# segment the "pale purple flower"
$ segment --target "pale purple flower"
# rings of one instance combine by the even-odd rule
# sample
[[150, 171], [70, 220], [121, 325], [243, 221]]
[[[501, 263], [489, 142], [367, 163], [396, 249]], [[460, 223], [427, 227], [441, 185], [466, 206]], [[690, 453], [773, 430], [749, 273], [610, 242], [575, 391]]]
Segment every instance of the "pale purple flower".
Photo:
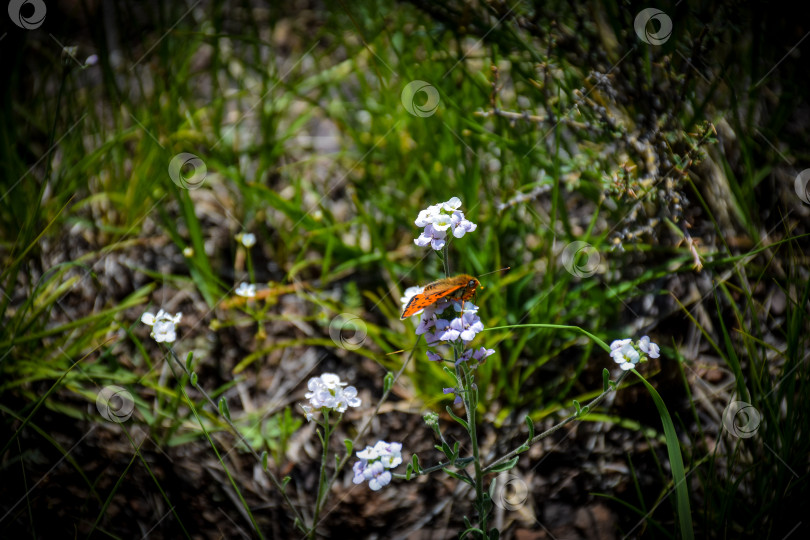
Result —
[[468, 232], [476, 231], [477, 225], [466, 219], [462, 211], [455, 211], [451, 217], [451, 225], [453, 229], [453, 235], [457, 238], [461, 238]]
[[468, 349], [463, 352], [455, 362], [455, 366], [458, 366], [461, 362], [466, 362], [472, 357], [472, 353], [473, 353], [472, 349]]
[[477, 350], [473, 353], [472, 358], [478, 362], [482, 362], [488, 357], [496, 352], [492, 349], [488, 349], [482, 346]]
[[368, 468], [366, 474], [370, 490], [377, 491], [391, 482], [392, 475], [389, 471], [385, 469], [383, 463], [379, 461], [377, 461]]
[[423, 231], [415, 241], [416, 245], [423, 247], [430, 245], [434, 250], [440, 250], [445, 246], [447, 230], [450, 230], [455, 238], [461, 238], [467, 233], [475, 230], [477, 225], [466, 219], [461, 209], [461, 200], [457, 197], [453, 197], [444, 203], [432, 205], [420, 212], [414, 223], [420, 227], [424, 227]]
[[446, 394], [451, 394], [451, 393], [455, 394], [454, 405], [460, 405], [463, 401], [460, 394], [456, 388], [443, 388], [443, 393]]
[[435, 353], [431, 351], [427, 351], [427, 356], [429, 361], [436, 361], [434, 362], [442, 361], [443, 359], [440, 355]]
[[431, 326], [434, 331], [430, 333], [425, 333], [426, 342], [429, 346], [433, 346], [443, 340], [442, 336], [451, 323], [444, 319], [438, 319], [434, 317], [432, 320], [434, 321]]
[[415, 333], [417, 335], [421, 335], [426, 333], [430, 330], [436, 326], [436, 322], [437, 320], [433, 314], [428, 314], [427, 312], [423, 312], [419, 323], [416, 328]]
[[414, 240], [415, 244], [421, 247], [425, 247], [429, 245], [435, 250], [440, 250], [445, 246], [446, 231], [435, 229], [432, 224], [428, 224], [418, 238]]
[[402, 444], [394, 442], [390, 443], [383, 441], [378, 441], [373, 447], [368, 446], [363, 450], [356, 453], [360, 461], [355, 462], [352, 467], [354, 472], [353, 483], [359, 484], [366, 480], [372, 490], [377, 491], [391, 482], [392, 476], [389, 470], [394, 468], [403, 462], [401, 454]]
[[455, 341], [460, 338], [463, 342], [468, 342], [473, 340], [476, 334], [484, 330], [484, 326], [476, 312], [471, 310], [465, 310], [460, 317], [455, 318], [451, 321], [447, 330], [439, 338], [444, 341]]

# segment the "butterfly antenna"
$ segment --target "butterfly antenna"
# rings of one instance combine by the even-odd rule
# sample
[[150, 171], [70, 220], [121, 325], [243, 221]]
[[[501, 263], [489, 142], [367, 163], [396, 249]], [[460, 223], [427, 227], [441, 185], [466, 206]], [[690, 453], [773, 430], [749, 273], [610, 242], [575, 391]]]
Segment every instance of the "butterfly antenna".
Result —
[[511, 267], [505, 267], [498, 270], [493, 271], [482, 274], [477, 277], [481, 277], [492, 274], [497, 272], [506, 271], [510, 270]]

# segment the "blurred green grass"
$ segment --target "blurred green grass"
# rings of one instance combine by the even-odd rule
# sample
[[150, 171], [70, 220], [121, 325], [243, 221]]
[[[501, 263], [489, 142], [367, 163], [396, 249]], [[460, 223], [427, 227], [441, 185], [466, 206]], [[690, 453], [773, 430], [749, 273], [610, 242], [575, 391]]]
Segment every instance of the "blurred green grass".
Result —
[[[83, 69], [40, 35], [11, 35], [20, 48], [4, 98], [0, 163], [7, 182], [0, 219], [3, 241], [0, 395], [12, 403], [9, 425], [43, 407], [77, 419], [97, 421], [84, 405], [107, 383], [131, 388], [140, 417], [165, 445], [199, 441], [203, 434], [180, 401], [175, 382], [159, 369], [136, 313], [182, 293], [199, 311], [186, 339], [213, 323], [217, 333], [248, 326], [253, 337], [234, 364], [221, 364], [235, 381], [222, 383], [215, 396], [259, 372], [258, 363], [274, 350], [318, 347], [354, 366], [364, 356], [395, 372], [403, 357], [385, 353], [416, 346], [412, 323], [399, 321], [401, 291], [443, 276], [438, 258], [413, 245], [415, 215], [426, 206], [458, 196], [478, 230], [451, 245], [451, 271], [477, 275], [510, 265], [510, 272], [487, 275], [477, 298], [486, 326], [537, 323], [583, 326], [605, 340], [648, 331], [666, 338], [663, 357], [677, 359], [688, 393], [690, 362], [679, 353], [686, 332], [668, 295], [676, 277], [713, 276], [719, 298], [699, 300], [717, 329], [693, 319], [741, 389], [753, 387], [769, 407], [768, 446], [804, 450], [807, 423], [779, 429], [777, 381], [791, 373], [806, 381], [802, 354], [807, 342], [806, 288], [805, 230], [792, 223], [784, 187], [762, 185], [783, 159], [751, 136], [756, 128], [768, 138], [781, 132], [801, 97], [783, 88], [778, 105], [765, 117], [740, 101], [758, 102], [764, 89], [750, 85], [767, 71], [756, 62], [765, 47], [769, 59], [780, 50], [753, 33], [734, 48], [723, 37], [748, 35], [739, 17], [707, 34], [701, 21], [728, 17], [729, 5], [672, 9], [675, 34], [661, 49], [643, 45], [632, 30], [633, 9], [550, 5], [536, 12], [522, 6], [513, 15], [481, 37], [472, 20], [493, 22], [508, 15], [504, 6], [452, 3], [435, 6], [366, 2], [330, 7], [299, 18], [279, 7], [264, 10], [212, 1], [183, 18], [181, 6], [152, 6], [134, 14], [121, 3], [111, 24], [95, 12], [79, 53], [97, 52], [99, 64]], [[592, 395], [609, 360], [576, 334], [540, 330], [484, 333], [482, 343], [499, 353], [478, 370], [494, 425], [518, 425], [526, 413], [539, 422]], [[247, 316], [220, 307], [246, 272], [234, 234], [253, 231], [259, 240], [251, 255], [257, 281], [272, 288], [298, 284], [295, 295], [306, 310], [285, 311], [283, 293]], [[740, 486], [703, 468], [697, 475], [706, 532], [723, 522], [735, 533], [745, 530], [748, 512], [722, 502]], [[776, 283], [790, 300], [783, 349], [765, 342], [760, 301], [749, 281]], [[407, 371], [407, 383], [419, 399], [432, 404], [448, 381], [442, 370], [419, 354]], [[369, 334], [362, 348], [346, 354], [328, 338], [330, 322], [339, 312], [359, 315]], [[179, 151], [195, 153], [209, 171], [200, 190], [181, 189], [167, 175], [168, 164]], [[401, 102], [402, 87], [415, 79], [436, 87], [442, 101], [431, 116], [413, 116]], [[572, 241], [588, 242], [600, 255], [594, 276], [576, 277], [560, 261], [562, 249]], [[768, 484], [769, 468], [751, 468], [750, 491], [757, 497], [799, 489], [788, 476]], [[737, 449], [722, 457], [692, 440], [691, 466], [733, 467]], [[791, 412], [808, 392], [798, 381], [782, 399]], [[704, 274], [694, 272], [688, 227], [700, 246]], [[668, 179], [651, 181], [643, 175], [652, 154]], [[318, 329], [312, 337], [277, 328], [291, 320]], [[60, 397], [64, 390], [82, 397], [82, 404], [41, 394], [56, 381]], [[120, 32], [118, 47], [100, 32], [106, 23]], [[717, 164], [722, 183], [697, 166], [698, 162]], [[726, 125], [738, 137], [715, 137], [711, 124]], [[769, 236], [780, 223], [788, 251]], [[282, 460], [275, 436], [260, 443]], [[211, 413], [204, 413], [212, 431], [224, 428]], [[611, 83], [599, 85], [593, 71], [608, 75]], [[649, 520], [672, 521], [663, 509]], [[26, 71], [21, 59], [30, 59], [36, 71]], [[116, 272], [132, 276], [120, 282], [109, 275]], [[672, 375], [673, 363], [654, 368]], [[653, 505], [640, 500], [640, 517]], [[523, 119], [523, 110], [546, 120]]]

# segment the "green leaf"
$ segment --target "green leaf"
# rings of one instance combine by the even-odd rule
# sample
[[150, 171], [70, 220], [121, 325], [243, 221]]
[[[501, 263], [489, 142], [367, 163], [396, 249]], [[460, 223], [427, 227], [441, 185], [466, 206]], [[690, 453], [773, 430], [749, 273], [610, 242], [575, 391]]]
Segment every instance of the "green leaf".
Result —
[[649, 384], [634, 368], [632, 372], [639, 377], [650, 393], [661, 417], [666, 441], [668, 455], [672, 472], [676, 499], [676, 506], [680, 528], [681, 538], [688, 540], [694, 540], [694, 533], [692, 525], [688, 488], [685, 479], [684, 467], [678, 438], [670, 415], [663, 400], [653, 386]]
[[469, 431], [469, 426], [467, 422], [463, 419], [457, 416], [452, 410], [450, 406], [447, 406], [446, 409], [449, 414], [451, 417], [465, 428], [465, 430]]
[[413, 465], [409, 462], [406, 468], [405, 478], [409, 481], [411, 477], [413, 470]]
[[450, 470], [446, 468], [441, 469], [450, 476], [466, 483], [472, 486], [474, 485], [473, 481], [465, 476], [463, 476]]
[[229, 421], [231, 418], [229, 410], [225, 396], [222, 396], [220, 399], [218, 404], [220, 412], [221, 412]]
[[513, 468], [518, 464], [519, 457], [517, 456], [513, 458], [492, 468], [487, 472], [500, 472], [507, 471]]
[[390, 371], [388, 372], [387, 372], [384, 378], [384, 394], [388, 393], [392, 387], [394, 382], [394, 376]]
[[198, 377], [196, 373], [197, 372], [192, 372], [191, 377], [191, 383], [193, 386], [197, 386], [197, 383]]
[[454, 462], [455, 458], [455, 456], [452, 449], [443, 441], [441, 445], [442, 446], [437, 446], [437, 449], [441, 450], [445, 455], [449, 461]]
[[610, 384], [610, 374], [607, 368], [604, 368], [602, 373], [603, 379], [603, 392], [604, 392], [608, 391], [610, 387], [609, 382]]
[[344, 439], [344, 443], [348, 455], [351, 455], [353, 451], [353, 444], [351, 440], [349, 439]]
[[417, 473], [421, 473], [422, 470], [419, 463], [418, 455], [414, 454], [412, 456], [412, 460], [411, 465], [412, 463], [413, 468]]
[[576, 415], [578, 418], [581, 414], [581, 406], [579, 402], [575, 399], [574, 398], [573, 403], [576, 411]]
[[194, 352], [190, 351], [187, 356], [186, 363], [186, 369], [191, 372], [193, 360], [193, 353]]
[[535, 431], [533, 423], [530, 416], [526, 414], [525, 421], [528, 427], [528, 433], [529, 431], [527, 442], [528, 445], [532, 439], [533, 439], [535, 435]]
[[284, 489], [285, 489], [288, 484], [291, 480], [291, 477], [289, 476], [285, 476], [282, 480], [281, 485], [283, 490]]
[[263, 470], [267, 471], [268, 463], [268, 455], [267, 451], [263, 451], [261, 455], [261, 462]]

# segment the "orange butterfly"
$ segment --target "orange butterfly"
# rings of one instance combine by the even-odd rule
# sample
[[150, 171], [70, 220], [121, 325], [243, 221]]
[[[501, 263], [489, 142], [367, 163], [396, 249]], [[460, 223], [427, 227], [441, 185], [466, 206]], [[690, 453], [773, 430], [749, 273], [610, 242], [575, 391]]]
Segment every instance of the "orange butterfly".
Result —
[[433, 282], [426, 285], [421, 293], [417, 294], [410, 299], [401, 316], [402, 320], [429, 306], [434, 304], [443, 298], [446, 298], [463, 302], [471, 298], [474, 294], [477, 287], [484, 288], [476, 278], [466, 274], [457, 275], [457, 276], [441, 279]]

